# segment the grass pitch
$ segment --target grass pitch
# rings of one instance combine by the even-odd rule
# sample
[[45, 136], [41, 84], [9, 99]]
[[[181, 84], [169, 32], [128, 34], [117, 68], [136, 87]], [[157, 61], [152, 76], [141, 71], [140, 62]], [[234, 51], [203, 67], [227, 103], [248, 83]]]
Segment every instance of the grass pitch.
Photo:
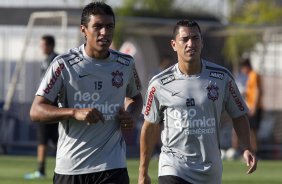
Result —
[[[246, 164], [241, 161], [224, 161], [223, 164], [224, 171], [223, 172], [223, 184], [282, 184], [282, 160], [269, 161], [261, 160], [258, 164], [258, 168], [256, 172], [250, 175], [245, 174], [247, 170]], [[0, 155], [0, 184], [52, 184], [53, 170], [55, 165], [55, 161], [54, 157], [48, 157], [47, 164], [47, 178], [38, 180], [24, 180], [23, 175], [28, 172], [34, 171], [37, 167], [36, 157], [22, 156], [12, 156]], [[131, 184], [137, 184], [138, 176], [138, 169], [139, 159], [128, 159], [128, 167]], [[150, 174], [153, 184], [157, 183], [157, 160], [152, 160], [150, 164]]]

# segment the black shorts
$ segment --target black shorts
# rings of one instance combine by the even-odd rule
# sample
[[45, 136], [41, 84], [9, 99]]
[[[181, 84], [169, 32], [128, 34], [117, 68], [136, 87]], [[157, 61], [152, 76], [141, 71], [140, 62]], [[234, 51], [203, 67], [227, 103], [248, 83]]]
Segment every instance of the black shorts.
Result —
[[262, 111], [263, 113], [262, 109], [257, 109], [256, 113], [253, 115], [255, 116], [249, 117], [250, 129], [257, 130], [259, 129], [261, 120], [262, 118]]
[[166, 175], [164, 176], [159, 176], [158, 179], [158, 183], [161, 184], [193, 184], [189, 182], [188, 182], [181, 178], [176, 176], [170, 175]]
[[38, 126], [37, 131], [38, 143], [40, 144], [47, 145], [48, 141], [50, 140], [55, 145], [57, 145], [58, 137], [58, 123], [47, 124], [43, 124], [39, 123]]
[[128, 172], [126, 168], [122, 168], [120, 169], [116, 169], [99, 172], [87, 174], [75, 175], [62, 175], [55, 173], [54, 174], [53, 180], [53, 184], [129, 184], [129, 179]]

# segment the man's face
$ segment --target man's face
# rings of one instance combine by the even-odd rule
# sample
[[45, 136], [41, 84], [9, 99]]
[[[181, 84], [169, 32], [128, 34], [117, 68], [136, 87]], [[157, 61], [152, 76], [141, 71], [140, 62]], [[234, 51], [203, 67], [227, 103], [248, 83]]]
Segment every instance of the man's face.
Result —
[[242, 66], [240, 69], [241, 73], [246, 74], [244, 75], [248, 75], [248, 74], [250, 70], [248, 69], [250, 68], [246, 66]]
[[91, 15], [87, 27], [81, 25], [81, 31], [84, 35], [86, 38], [86, 46], [90, 49], [93, 54], [94, 52], [96, 56], [103, 55], [108, 52], [108, 50], [112, 42], [115, 24], [114, 26], [114, 20], [112, 16], [108, 15]]
[[192, 27], [181, 26], [178, 31], [178, 33], [176, 36], [175, 40], [171, 40], [171, 44], [173, 48], [177, 53], [178, 57], [178, 59], [184, 62], [199, 62], [200, 60], [201, 51], [203, 47], [203, 44], [201, 35], [197, 27], [196, 26]]
[[52, 51], [52, 47], [48, 45], [44, 39], [41, 39], [40, 42], [40, 46], [42, 51], [44, 55], [49, 55]]

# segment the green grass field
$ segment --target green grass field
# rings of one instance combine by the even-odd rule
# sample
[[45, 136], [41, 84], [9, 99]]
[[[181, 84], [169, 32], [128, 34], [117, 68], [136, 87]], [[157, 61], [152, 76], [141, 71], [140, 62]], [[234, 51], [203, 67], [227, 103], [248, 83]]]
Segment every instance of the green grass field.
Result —
[[[282, 161], [266, 161], [262, 160], [259, 161], [258, 170], [253, 174], [249, 175], [245, 174], [247, 169], [245, 165], [242, 161], [223, 161], [224, 168], [223, 175], [223, 184], [282, 184]], [[52, 182], [53, 170], [55, 163], [54, 157], [49, 157], [47, 161], [47, 178], [45, 179], [29, 181], [23, 179], [23, 175], [27, 172], [33, 171], [37, 166], [36, 159], [35, 157], [19, 156], [6, 156], [0, 155], [0, 184], [51, 184]], [[137, 184], [138, 172], [138, 168], [139, 160], [133, 159], [128, 159], [128, 167], [130, 178], [131, 184]], [[150, 173], [152, 180], [152, 184], [157, 183], [157, 160], [152, 160], [150, 167]]]

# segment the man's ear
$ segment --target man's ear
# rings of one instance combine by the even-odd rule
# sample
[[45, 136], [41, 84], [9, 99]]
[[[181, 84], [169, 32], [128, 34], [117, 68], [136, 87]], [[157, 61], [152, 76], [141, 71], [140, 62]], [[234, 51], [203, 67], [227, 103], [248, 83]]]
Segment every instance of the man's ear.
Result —
[[171, 40], [171, 45], [174, 51], [176, 51], [175, 44], [175, 40]]
[[86, 28], [84, 25], [80, 25], [80, 29], [82, 34], [85, 36], [86, 36], [85, 30]]
[[85, 39], [87, 39], [86, 30], [87, 28], [83, 25], [81, 25], [80, 28], [80, 30]]

